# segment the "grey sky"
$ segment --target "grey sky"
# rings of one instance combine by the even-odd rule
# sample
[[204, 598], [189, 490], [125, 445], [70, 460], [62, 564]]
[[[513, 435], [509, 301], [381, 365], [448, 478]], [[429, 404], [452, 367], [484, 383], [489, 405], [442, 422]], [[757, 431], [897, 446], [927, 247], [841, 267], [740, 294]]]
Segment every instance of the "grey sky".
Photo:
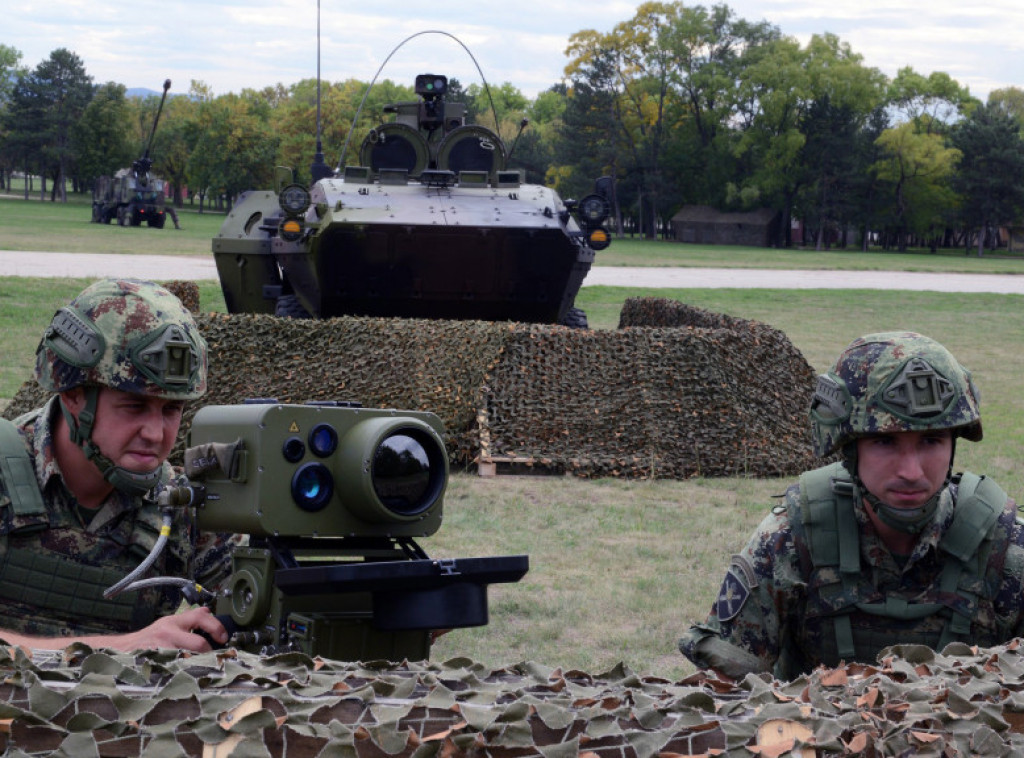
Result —
[[[203, 81], [217, 94], [282, 83], [287, 85], [316, 75], [316, 0], [137, 0], [133, 3], [113, 3], [106, 0], [25, 0], [5, 6], [0, 42], [21, 50], [24, 64], [32, 68], [59, 46], [75, 51], [97, 83], [114, 80], [129, 86], [159, 90], [164, 79], [172, 78], [174, 92], [186, 92], [192, 79]], [[569, 35], [587, 28], [605, 32], [633, 16], [638, 3], [615, 0], [509, 0], [502, 2], [383, 0], [352, 2], [321, 0], [321, 73], [326, 80], [370, 79], [401, 40], [424, 30], [440, 30], [455, 36], [473, 53], [489, 84], [510, 82], [531, 97], [562, 78]], [[770, 21], [805, 43], [812, 33], [835, 32], [871, 65], [891, 76], [906, 65], [923, 74], [944, 70], [980, 98], [998, 86], [1024, 86], [1021, 48], [1024, 44], [1024, 5], [1015, 0], [990, 0], [982, 5], [942, 0], [770, 0], [734, 0], [728, 4], [741, 19]], [[481, 81], [474, 64], [458, 43], [443, 35], [421, 35], [400, 48], [380, 75], [405, 84], [422, 72], [448, 74], [469, 85]]]

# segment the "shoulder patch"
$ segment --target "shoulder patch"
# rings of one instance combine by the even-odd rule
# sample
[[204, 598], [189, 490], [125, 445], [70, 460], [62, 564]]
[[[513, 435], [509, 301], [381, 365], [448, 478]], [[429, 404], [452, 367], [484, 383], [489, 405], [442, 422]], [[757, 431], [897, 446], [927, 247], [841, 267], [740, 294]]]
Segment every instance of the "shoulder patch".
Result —
[[750, 561], [742, 554], [734, 554], [731, 558], [731, 569], [740, 569], [743, 573], [745, 580], [744, 585], [751, 590], [757, 588], [758, 584], [758, 578]]
[[715, 603], [715, 613], [720, 621], [730, 621], [739, 614], [750, 595], [750, 591], [744, 582], [735, 566], [730, 566], [723, 581], [720, 591]]

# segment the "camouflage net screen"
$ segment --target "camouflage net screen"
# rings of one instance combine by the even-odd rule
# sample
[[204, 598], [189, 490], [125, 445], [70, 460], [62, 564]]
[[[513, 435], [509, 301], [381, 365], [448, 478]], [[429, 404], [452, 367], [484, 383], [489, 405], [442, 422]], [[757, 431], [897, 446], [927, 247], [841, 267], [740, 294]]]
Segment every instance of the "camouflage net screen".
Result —
[[[466, 466], [489, 460], [524, 461], [535, 468], [586, 476], [685, 478], [696, 476], [776, 476], [796, 474], [813, 464], [807, 416], [815, 376], [811, 367], [782, 332], [762, 323], [701, 311], [670, 300], [648, 298], [626, 301], [619, 331], [576, 330], [557, 326], [491, 322], [348, 318], [319, 321], [285, 319], [264, 315], [199, 314], [196, 319], [210, 346], [210, 382], [203, 404], [234, 404], [255, 396], [297, 403], [312, 400], [350, 400], [368, 406], [435, 412], [447, 426], [452, 464]], [[28, 381], [4, 411], [8, 419], [40, 405], [47, 397]], [[178, 296], [193, 297], [187, 286], [179, 284]], [[183, 434], [194, 411], [186, 411]], [[180, 460], [180, 443], [173, 460]]]
[[622, 666], [601, 674], [555, 669], [528, 662], [493, 671], [464, 658], [440, 663], [340, 663], [292, 653], [263, 658], [230, 650], [203, 654], [156, 651], [123, 654], [77, 646], [29, 659], [20, 648], [0, 648], [0, 746], [6, 756], [44, 755], [89, 756], [280, 756], [284, 758], [340, 756], [412, 758], [438, 756], [641, 758], [684, 755], [763, 756], [1015, 756], [1024, 750], [1024, 662], [1017, 644], [982, 651], [959, 643], [938, 654], [925, 648], [905, 647], [884, 651], [878, 664], [822, 669], [788, 683], [754, 675], [736, 683], [700, 673], [678, 682], [637, 675]]
[[614, 331], [583, 331], [541, 326], [520, 326], [509, 333], [502, 358], [488, 377], [482, 448], [490, 456], [526, 457], [582, 475], [681, 478], [696, 476], [776, 476], [799, 472], [811, 464], [807, 415], [814, 379], [812, 368], [781, 332], [761, 323], [732, 319], [724, 326], [632, 326]]

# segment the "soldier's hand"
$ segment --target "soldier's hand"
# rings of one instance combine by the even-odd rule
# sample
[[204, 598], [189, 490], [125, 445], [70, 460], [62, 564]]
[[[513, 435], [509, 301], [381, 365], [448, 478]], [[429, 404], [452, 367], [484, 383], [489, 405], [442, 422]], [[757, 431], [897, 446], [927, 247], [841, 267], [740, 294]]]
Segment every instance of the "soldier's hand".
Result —
[[37, 637], [0, 629], [0, 640], [29, 649], [50, 650], [61, 649], [74, 642], [80, 642], [94, 648], [109, 648], [126, 652], [142, 649], [173, 648], [198, 652], [207, 652], [211, 650], [210, 639], [219, 644], [226, 643], [229, 635], [219, 620], [205, 607], [196, 607], [171, 616], [162, 617], [140, 631], [124, 634], [95, 635], [81, 636]]
[[136, 632], [112, 638], [111, 647], [127, 651], [143, 648], [174, 648], [196, 652], [207, 652], [211, 650], [209, 639], [221, 644], [227, 641], [228, 633], [207, 607], [196, 607], [171, 616], [162, 617], [143, 629]]

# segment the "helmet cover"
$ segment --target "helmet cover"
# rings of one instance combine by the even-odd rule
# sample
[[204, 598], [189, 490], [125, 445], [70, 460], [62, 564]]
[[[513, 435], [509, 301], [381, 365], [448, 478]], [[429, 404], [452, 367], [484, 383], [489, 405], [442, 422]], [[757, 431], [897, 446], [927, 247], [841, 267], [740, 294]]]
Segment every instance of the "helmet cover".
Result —
[[865, 435], [948, 429], [972, 441], [981, 440], [980, 397], [969, 372], [938, 342], [914, 332], [888, 332], [867, 335], [855, 340], [845, 349], [830, 372], [819, 376], [810, 410], [814, 451], [820, 457], [830, 456], [854, 440]]
[[36, 359], [36, 379], [43, 388], [57, 393], [83, 385], [104, 385], [120, 391], [171, 399], [196, 399], [206, 392], [208, 366], [207, 346], [191, 314], [170, 291], [151, 282], [131, 279], [106, 279], [95, 283], [83, 291], [69, 305], [58, 310], [39, 343]]

